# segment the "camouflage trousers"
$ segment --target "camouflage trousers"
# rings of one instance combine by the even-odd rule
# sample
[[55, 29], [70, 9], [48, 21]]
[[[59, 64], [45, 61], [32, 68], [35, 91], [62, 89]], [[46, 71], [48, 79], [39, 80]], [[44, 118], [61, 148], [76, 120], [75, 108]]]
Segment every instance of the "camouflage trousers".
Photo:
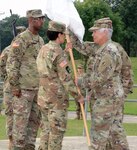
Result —
[[124, 129], [122, 125], [121, 117], [122, 111], [121, 113], [124, 104], [124, 100], [120, 98], [107, 98], [103, 99], [97, 99], [94, 104], [93, 106], [91, 122], [92, 122], [91, 131], [91, 150], [106, 150], [107, 148], [108, 139], [111, 139], [111, 142], [113, 142], [112, 146], [114, 146], [109, 150], [113, 149], [114, 150], [129, 150], [128, 141], [127, 143], [126, 135], [124, 131]]
[[[106, 146], [106, 150], [114, 150], [119, 148], [115, 147], [116, 140], [114, 140], [118, 138], [116, 137], [119, 136], [119, 133], [117, 133], [118, 132], [122, 132], [121, 131], [120, 129], [122, 128], [120, 128], [122, 123], [123, 122], [124, 112], [124, 105], [121, 105], [121, 107], [117, 112], [114, 122], [113, 121], [114, 126], [112, 127], [115, 128], [111, 130], [116, 131], [118, 131], [116, 132], [115, 131], [115, 134], [111, 136], [111, 133], [108, 139], [107, 145]], [[119, 127], [119, 130], [114, 129], [116, 128]], [[122, 138], [123, 138], [122, 136], [120, 137], [121, 139], [122, 142]], [[129, 144], [124, 144], [127, 145]], [[126, 143], [125, 141], [124, 143]]]
[[62, 148], [62, 143], [65, 131], [66, 131], [67, 117], [67, 110], [62, 108], [56, 108], [56, 106], [50, 106], [53, 104], [49, 104], [46, 108], [41, 108], [42, 118], [42, 123], [43, 123], [41, 132], [40, 137], [40, 145], [39, 150], [61, 150]]
[[6, 129], [7, 135], [8, 137], [12, 136], [13, 122], [13, 95], [11, 94], [11, 90], [9, 88], [7, 89], [4, 88], [4, 104], [5, 108], [6, 122]]
[[76, 113], [77, 117], [75, 118], [79, 120], [80, 119], [82, 119], [82, 114], [80, 104], [77, 100], [75, 100], [76, 106]]
[[38, 91], [36, 90], [22, 90], [22, 94], [20, 98], [14, 97], [13, 102], [13, 130], [12, 134], [13, 138], [13, 150], [35, 150], [35, 145], [37, 134], [38, 129], [40, 124], [41, 114], [39, 108], [39, 107], [37, 104], [37, 95]]

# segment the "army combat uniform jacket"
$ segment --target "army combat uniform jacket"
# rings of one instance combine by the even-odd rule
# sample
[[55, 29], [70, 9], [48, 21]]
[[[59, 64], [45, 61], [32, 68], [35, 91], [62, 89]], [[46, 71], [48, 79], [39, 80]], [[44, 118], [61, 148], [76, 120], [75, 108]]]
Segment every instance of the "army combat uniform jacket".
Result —
[[38, 35], [36, 35], [32, 34], [28, 29], [22, 33], [16, 37], [16, 38], [11, 44], [11, 50], [7, 61], [7, 65], [6, 67], [8, 75], [8, 79], [12, 89], [28, 89], [32, 90], [34, 89], [38, 89], [38, 84], [39, 80], [38, 77], [38, 73], [36, 63], [36, 58], [38, 54], [39, 49], [41, 48], [44, 43], [43, 39]]
[[50, 41], [49, 43], [42, 47], [42, 49], [41, 49], [37, 59], [37, 63], [40, 79], [40, 86], [38, 96], [39, 96], [38, 101], [39, 105], [42, 106], [47, 103], [56, 103], [58, 108], [60, 107], [64, 107], [64, 108], [68, 107], [68, 92], [72, 85], [74, 93], [77, 93], [73, 81], [72, 83], [71, 73], [69, 65], [68, 57], [65, 51], [63, 51], [61, 47], [56, 43], [54, 41]]

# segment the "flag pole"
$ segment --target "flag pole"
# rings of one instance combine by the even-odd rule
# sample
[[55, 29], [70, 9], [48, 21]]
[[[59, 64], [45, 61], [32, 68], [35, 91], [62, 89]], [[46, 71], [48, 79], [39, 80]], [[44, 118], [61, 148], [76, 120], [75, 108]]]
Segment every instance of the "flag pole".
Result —
[[[90, 148], [91, 145], [90, 138], [87, 125], [85, 114], [84, 107], [82, 103], [80, 103], [80, 107], [81, 107], [82, 114], [84, 125], [85, 130], [87, 138], [88, 145]], [[72, 49], [69, 49], [69, 54], [71, 59], [73, 71], [74, 71], [74, 75], [75, 79], [77, 78], [77, 74], [76, 67], [73, 54], [72, 51]], [[66, 38], [67, 42], [68, 43], [72, 42], [70, 40], [69, 34], [66, 34]], [[77, 88], [78, 94], [82, 96], [81, 92], [79, 87], [77, 85]]]

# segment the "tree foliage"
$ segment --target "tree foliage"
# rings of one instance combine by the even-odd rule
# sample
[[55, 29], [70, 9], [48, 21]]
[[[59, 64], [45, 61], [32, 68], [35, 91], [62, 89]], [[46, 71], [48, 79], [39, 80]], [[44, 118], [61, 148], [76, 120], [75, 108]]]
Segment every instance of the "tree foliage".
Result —
[[123, 22], [124, 22], [124, 37], [123, 44], [124, 44], [126, 49], [129, 55], [131, 52], [131, 54], [135, 54], [136, 53], [137, 55], [137, 35], [136, 37], [137, 33], [137, 0], [123, 0], [121, 3], [121, 5], [119, 11], [121, 17]]
[[[137, 55], [137, 27], [136, 29], [137, 21], [137, 0], [89, 0], [85, 0], [82, 3], [78, 0], [76, 2], [75, 0], [75, 5], [79, 13], [85, 27], [85, 32], [84, 41], [89, 40], [87, 41], [92, 41], [92, 34], [87, 30], [92, 26], [93, 26], [95, 20], [105, 17], [110, 17], [110, 18], [113, 22], [113, 35], [112, 39], [117, 42], [118, 42], [123, 45], [123, 46], [128, 53], [128, 54], [133, 56]], [[16, 14], [15, 16], [15, 14], [10, 17], [8, 17], [0, 21], [0, 48], [3, 49], [10, 44], [13, 38], [12, 32], [11, 23], [13, 19], [16, 19], [16, 26], [21, 25], [23, 25], [27, 27], [27, 22], [26, 17], [20, 17]], [[43, 28], [41, 29], [40, 34], [44, 39], [45, 43], [49, 40], [47, 38], [45, 35], [45, 31], [46, 33], [48, 23], [47, 18]], [[74, 56], [78, 58], [82, 56], [80, 55], [76, 52], [75, 52]]]
[[[0, 41], [1, 47], [0, 49], [3, 50], [6, 46], [10, 45], [10, 44], [14, 37], [13, 34], [12, 24], [13, 20], [16, 20], [16, 22], [15, 26], [23, 26], [27, 27], [28, 25], [27, 18], [25, 17], [20, 17], [17, 15], [13, 15], [9, 17], [7, 17], [4, 19], [0, 21], [0, 39], [1, 37]], [[48, 22], [47, 20], [44, 24], [43, 28], [40, 30], [40, 34], [43, 38], [46, 43], [48, 40], [46, 36], [45, 35], [47, 27]]]
[[120, 42], [121, 41], [123, 36], [122, 35], [123, 24], [120, 17], [117, 13], [114, 14], [110, 6], [105, 2], [101, 0], [95, 0], [93, 1], [89, 0], [85, 0], [83, 3], [77, 2], [76, 5], [78, 11], [80, 15], [86, 30], [84, 40], [91, 40], [91, 34], [88, 30], [90, 27], [94, 25], [94, 21], [101, 18], [106, 17], [110, 17], [110, 18], [113, 22], [114, 29], [113, 40]]

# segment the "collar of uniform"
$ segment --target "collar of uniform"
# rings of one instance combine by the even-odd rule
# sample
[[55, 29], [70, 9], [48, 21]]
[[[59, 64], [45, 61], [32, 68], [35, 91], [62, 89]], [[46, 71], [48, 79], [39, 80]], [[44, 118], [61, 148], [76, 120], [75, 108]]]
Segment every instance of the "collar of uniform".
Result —
[[27, 27], [26, 32], [28, 32], [31, 36], [30, 40], [31, 39], [34, 41], [39, 42], [39, 37], [40, 39], [39, 34], [33, 34]]
[[99, 54], [106, 46], [107, 44], [108, 46], [108, 42], [109, 44], [112, 40], [111, 39], [109, 40], [101, 46], [100, 47], [96, 52], [95, 54]]
[[59, 44], [54, 41], [49, 41], [49, 45], [50, 44], [57, 47], [61, 48], [60, 44]]

